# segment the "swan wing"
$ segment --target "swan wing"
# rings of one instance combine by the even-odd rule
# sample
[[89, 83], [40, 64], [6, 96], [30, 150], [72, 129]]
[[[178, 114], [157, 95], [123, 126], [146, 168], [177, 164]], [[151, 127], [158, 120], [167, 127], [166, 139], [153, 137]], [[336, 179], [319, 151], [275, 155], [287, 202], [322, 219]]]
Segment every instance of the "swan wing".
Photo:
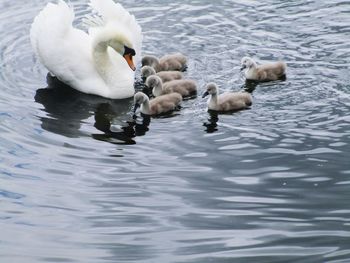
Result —
[[101, 17], [102, 21], [96, 17], [95, 18], [93, 23], [98, 25], [102, 22], [105, 24], [112, 23], [116, 24], [117, 26], [121, 26], [125, 28], [129, 34], [130, 39], [133, 43], [136, 54], [135, 58], [136, 62], [139, 62], [141, 58], [142, 34], [142, 31], [140, 26], [136, 20], [134, 15], [131, 15], [120, 3], [116, 3], [112, 0], [90, 0], [90, 5]]
[[30, 30], [30, 38], [32, 46], [36, 54], [40, 59], [42, 52], [47, 46], [53, 42], [51, 36], [55, 36], [55, 38], [63, 38], [71, 29], [74, 18], [74, 13], [63, 1], [59, 1], [59, 3], [57, 4], [48, 3], [44, 9], [36, 16]]
[[[59, 0], [57, 4], [49, 3], [36, 17], [31, 27], [30, 35], [31, 43], [35, 53], [48, 70], [59, 79], [69, 85], [80, 91], [87, 93], [105, 95], [103, 90], [106, 85], [96, 72], [94, 68], [91, 53], [91, 40], [89, 35], [80, 30], [73, 28], [72, 24], [74, 19], [74, 12], [64, 1]], [[100, 91], [95, 91], [96, 87], [100, 87]]]
[[44, 9], [37, 15], [31, 27], [30, 35], [31, 43], [35, 53], [39, 58], [42, 63], [53, 73], [56, 60], [62, 60], [55, 54], [58, 54], [57, 50], [62, 48], [62, 42], [64, 42], [65, 37], [69, 34], [72, 29], [72, 23], [74, 19], [74, 13], [62, 0], [58, 4], [48, 3]]

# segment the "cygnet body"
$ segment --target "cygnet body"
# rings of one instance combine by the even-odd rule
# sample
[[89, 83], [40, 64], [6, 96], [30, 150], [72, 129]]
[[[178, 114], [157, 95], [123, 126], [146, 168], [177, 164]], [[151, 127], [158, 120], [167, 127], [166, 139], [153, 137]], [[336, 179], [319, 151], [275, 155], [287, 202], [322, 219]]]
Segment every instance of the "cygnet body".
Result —
[[154, 68], [150, 66], [144, 66], [143, 68], [142, 66], [141, 73], [142, 77], [145, 81], [149, 76], [154, 75], [156, 75], [160, 77], [163, 83], [168, 82], [174, 80], [182, 79], [183, 77], [182, 73], [178, 71], [161, 71], [157, 73], [156, 72]]
[[252, 58], [248, 57], [244, 57], [241, 61], [241, 70], [245, 70], [245, 75], [246, 79], [250, 80], [263, 81], [271, 81], [278, 80], [284, 77], [286, 73], [287, 66], [285, 62], [281, 61], [268, 63], [262, 65], [258, 65]]
[[195, 81], [187, 79], [177, 80], [170, 81], [163, 84], [161, 78], [155, 75], [151, 75], [153, 76], [148, 77], [146, 81], [146, 86], [152, 89], [152, 94], [156, 97], [160, 96], [164, 94], [175, 93], [179, 93], [183, 98], [188, 97], [195, 94], [197, 91], [197, 86], [195, 82]]
[[178, 107], [182, 100], [182, 99], [181, 95], [177, 93], [173, 93], [160, 96], [151, 100], [143, 93], [141, 92], [137, 92], [134, 96], [134, 112], [136, 112], [137, 108], [140, 107], [141, 114], [142, 113], [146, 115], [159, 115], [161, 114], [170, 112], [174, 110]]
[[206, 88], [206, 92], [203, 94], [203, 98], [211, 94], [211, 98], [208, 101], [208, 109], [210, 110], [222, 112], [229, 111], [236, 111], [245, 109], [252, 105], [252, 96], [248, 93], [244, 92], [224, 93], [219, 96], [219, 89], [217, 85], [213, 83], [209, 83]]
[[182, 71], [186, 69], [187, 61], [187, 57], [180, 53], [174, 53], [176, 54], [172, 54], [166, 55], [164, 56], [159, 59], [157, 57], [149, 55], [143, 57], [142, 60], [142, 66], [149, 66], [153, 67], [156, 71], [156, 72], [165, 71]]

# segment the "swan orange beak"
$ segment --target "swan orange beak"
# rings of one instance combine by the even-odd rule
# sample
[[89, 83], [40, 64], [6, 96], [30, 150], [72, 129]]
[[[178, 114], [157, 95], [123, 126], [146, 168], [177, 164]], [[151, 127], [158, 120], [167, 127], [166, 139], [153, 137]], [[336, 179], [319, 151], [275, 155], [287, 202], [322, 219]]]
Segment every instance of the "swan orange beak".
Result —
[[133, 61], [133, 56], [130, 54], [126, 54], [123, 56], [124, 58], [127, 62], [130, 68], [134, 71], [136, 70], [136, 68]]

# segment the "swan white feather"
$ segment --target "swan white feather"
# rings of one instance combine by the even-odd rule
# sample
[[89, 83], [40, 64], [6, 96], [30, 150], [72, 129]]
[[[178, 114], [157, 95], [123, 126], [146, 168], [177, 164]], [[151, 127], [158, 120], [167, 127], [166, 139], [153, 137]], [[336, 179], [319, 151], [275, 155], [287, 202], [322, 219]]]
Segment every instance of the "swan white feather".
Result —
[[124, 28], [128, 28], [129, 36], [130, 40], [134, 43], [134, 49], [139, 52], [136, 52], [135, 59], [138, 63], [141, 59], [142, 31], [141, 28], [137, 22], [134, 15], [131, 15], [120, 3], [116, 3], [112, 0], [90, 0], [90, 5], [102, 18], [105, 23], [110, 23], [121, 24]]
[[140, 26], [137, 23], [134, 16], [130, 15], [120, 4], [116, 4], [111, 0], [91, 0], [90, 4], [99, 14], [104, 24], [99, 23], [89, 29], [89, 34], [73, 27], [74, 11], [63, 0], [59, 0], [57, 4], [49, 3], [39, 14], [35, 19], [32, 25], [30, 35], [32, 45], [36, 54], [48, 70], [60, 80], [74, 88], [82, 92], [101, 96], [114, 99], [122, 99], [134, 96], [134, 82], [135, 74], [121, 54], [125, 46], [135, 50], [136, 54], [136, 61], [141, 57], [140, 50], [141, 52], [142, 35]]

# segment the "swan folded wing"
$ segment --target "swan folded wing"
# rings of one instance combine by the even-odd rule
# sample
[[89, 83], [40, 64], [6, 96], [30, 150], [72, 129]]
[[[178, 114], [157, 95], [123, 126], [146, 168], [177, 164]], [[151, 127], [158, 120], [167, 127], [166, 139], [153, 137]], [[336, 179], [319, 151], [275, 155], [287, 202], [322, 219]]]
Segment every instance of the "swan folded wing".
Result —
[[[135, 59], [137, 63], [141, 58], [142, 33], [142, 31], [134, 16], [129, 13], [120, 3], [116, 3], [112, 0], [90, 0], [90, 6], [100, 15], [104, 22], [104, 24], [111, 23], [122, 26], [127, 29], [136, 53]], [[100, 23], [102, 22], [95, 19], [91, 22], [96, 24], [96, 22]], [[88, 15], [85, 19], [89, 19]]]
[[243, 109], [247, 107], [245, 100], [246, 99], [244, 95], [243, 94], [235, 93], [224, 93], [219, 96], [218, 109], [220, 111], [227, 111], [234, 110]]
[[276, 80], [285, 75], [286, 71], [286, 63], [279, 61], [280, 62], [265, 63], [267, 64], [259, 65], [258, 70], [258, 72], [257, 70], [259, 80], [263, 80], [267, 79], [272, 80]]
[[[35, 52], [41, 62], [52, 74], [65, 83], [80, 91], [91, 94], [99, 94], [103, 96], [109, 96], [108, 91], [104, 82], [97, 74], [92, 61], [90, 44], [91, 40], [89, 36], [83, 31], [73, 28], [72, 23], [74, 19], [74, 11], [63, 1], [61, 0], [56, 4], [49, 3], [39, 14], [35, 19], [32, 25], [30, 35], [32, 45]], [[96, 93], [96, 87], [99, 87], [99, 91]]]
[[157, 115], [161, 113], [164, 113], [169, 112], [175, 110], [182, 100], [182, 98], [180, 94], [176, 93], [170, 93], [172, 94], [168, 94], [160, 96], [155, 98], [150, 101], [150, 105], [151, 115]]
[[[168, 66], [169, 68], [173, 68], [175, 70], [179, 70], [179, 71], [183, 70], [186, 66], [187, 62], [187, 57], [180, 53], [176, 53], [172, 54], [166, 55], [160, 58], [159, 61], [161, 65], [164, 64], [168, 64], [168, 65], [164, 65], [165, 69]], [[166, 69], [164, 70], [168, 70], [170, 69]]]
[[67, 39], [73, 30], [72, 23], [74, 19], [74, 12], [66, 3], [61, 0], [56, 4], [49, 3], [38, 15], [35, 19], [31, 27], [30, 36], [31, 41], [34, 51], [40, 60], [52, 74], [58, 76], [63, 74], [67, 75], [68, 80], [71, 76], [66, 71], [66, 62], [67, 58], [71, 58], [71, 53], [76, 49], [68, 48]]
[[[38, 56], [47, 50], [50, 44], [54, 44], [55, 47], [58, 44], [54, 42], [56, 38], [62, 38], [72, 29], [72, 25], [74, 18], [74, 12], [64, 1], [60, 0], [57, 4], [48, 3], [46, 7], [38, 14], [33, 23], [31, 27], [30, 34], [30, 38], [32, 46], [35, 52]], [[52, 35], [54, 38], [53, 40]]]

